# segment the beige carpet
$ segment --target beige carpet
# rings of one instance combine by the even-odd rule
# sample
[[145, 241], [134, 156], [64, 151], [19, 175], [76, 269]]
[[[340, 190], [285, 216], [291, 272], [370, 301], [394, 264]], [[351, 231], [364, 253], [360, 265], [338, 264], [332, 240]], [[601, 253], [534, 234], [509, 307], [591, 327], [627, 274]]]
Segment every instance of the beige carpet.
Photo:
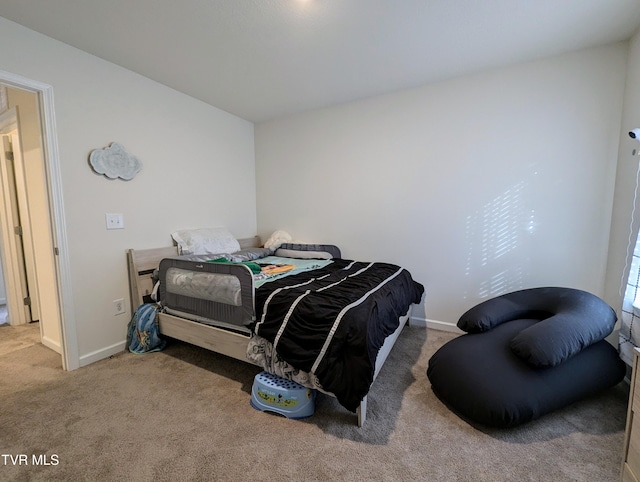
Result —
[[0, 324], [0, 357], [9, 353], [26, 348], [35, 344], [40, 344], [40, 336], [39, 322], [13, 326], [8, 324]]
[[1, 381], [0, 454], [27, 455], [28, 465], [12, 466], [12, 459], [0, 458], [0, 480], [98, 480], [102, 481], [201, 480], [240, 481], [246, 480], [443, 481], [618, 481], [629, 387], [623, 385], [519, 428], [508, 430], [482, 430], [471, 426], [450, 412], [433, 394], [426, 376], [427, 361], [436, 349], [455, 335], [407, 326], [371, 391], [367, 424], [358, 429], [354, 416], [329, 397], [319, 395], [314, 417], [298, 422], [255, 410], [249, 405], [250, 389], [258, 368], [175, 341], [163, 352], [140, 355], [125, 353], [72, 372], [62, 372], [58, 355], [39, 344], [0, 356]]

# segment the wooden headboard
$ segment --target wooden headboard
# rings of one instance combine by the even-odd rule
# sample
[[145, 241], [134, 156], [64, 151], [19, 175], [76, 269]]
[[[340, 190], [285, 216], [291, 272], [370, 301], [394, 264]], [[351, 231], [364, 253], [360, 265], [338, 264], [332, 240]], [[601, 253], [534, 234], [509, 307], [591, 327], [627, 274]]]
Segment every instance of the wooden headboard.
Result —
[[[150, 295], [153, 289], [153, 283], [152, 279], [153, 271], [158, 268], [161, 260], [168, 257], [173, 257], [178, 255], [178, 250], [177, 246], [167, 247], [138, 250], [130, 249], [126, 251], [129, 276], [131, 307], [132, 312], [146, 301], [144, 297]], [[255, 236], [251, 238], [238, 239], [241, 249], [261, 246], [261, 241], [259, 236]]]

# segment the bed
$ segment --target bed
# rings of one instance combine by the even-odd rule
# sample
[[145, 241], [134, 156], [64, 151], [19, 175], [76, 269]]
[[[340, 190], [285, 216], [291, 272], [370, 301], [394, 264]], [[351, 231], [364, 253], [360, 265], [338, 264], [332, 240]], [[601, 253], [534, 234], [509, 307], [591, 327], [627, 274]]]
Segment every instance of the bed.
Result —
[[[148, 302], [155, 285], [154, 275], [159, 278], [159, 295], [162, 308], [158, 314], [160, 334], [260, 366], [267, 371], [335, 396], [344, 407], [357, 414], [358, 425], [362, 426], [366, 419], [367, 394], [399, 335], [410, 317], [412, 305], [420, 303], [424, 290], [405, 269], [386, 263], [367, 263], [341, 259], [339, 248], [329, 245], [284, 244], [275, 252], [265, 252], [258, 237], [237, 240], [240, 257], [226, 258], [209, 255], [179, 255], [178, 247], [172, 247], [127, 251], [132, 307]], [[262, 262], [262, 272], [267, 266], [285, 271], [265, 277], [252, 266]], [[213, 289], [203, 282], [212, 279], [225, 286]], [[244, 260], [245, 252], [254, 259]]]

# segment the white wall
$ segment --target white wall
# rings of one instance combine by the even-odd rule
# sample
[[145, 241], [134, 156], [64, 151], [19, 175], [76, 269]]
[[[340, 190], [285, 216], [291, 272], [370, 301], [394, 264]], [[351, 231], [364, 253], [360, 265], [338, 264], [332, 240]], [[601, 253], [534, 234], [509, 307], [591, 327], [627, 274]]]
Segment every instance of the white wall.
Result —
[[623, 43], [560, 56], [268, 122], [256, 126], [256, 165], [259, 232], [263, 237], [280, 228], [305, 241], [338, 243], [347, 258], [391, 261], [406, 267], [426, 286], [425, 313], [413, 314], [418, 318], [454, 325], [461, 314], [482, 299], [515, 289], [548, 285], [563, 285], [603, 293], [628, 44]]
[[[0, 18], [0, 44], [12, 47], [0, 50], [0, 69], [53, 86], [63, 188], [79, 354], [82, 365], [123, 349], [127, 323], [131, 315], [130, 306], [125, 315], [113, 316], [113, 299], [124, 298], [129, 301], [125, 249], [130, 248], [146, 248], [171, 245], [170, 234], [174, 229], [225, 225], [238, 237], [253, 236], [256, 230], [254, 145], [252, 124], [138, 75]], [[92, 172], [87, 161], [92, 149], [105, 147], [115, 140], [142, 161], [143, 169], [133, 181], [109, 180]], [[124, 213], [125, 230], [106, 231], [105, 212]]]

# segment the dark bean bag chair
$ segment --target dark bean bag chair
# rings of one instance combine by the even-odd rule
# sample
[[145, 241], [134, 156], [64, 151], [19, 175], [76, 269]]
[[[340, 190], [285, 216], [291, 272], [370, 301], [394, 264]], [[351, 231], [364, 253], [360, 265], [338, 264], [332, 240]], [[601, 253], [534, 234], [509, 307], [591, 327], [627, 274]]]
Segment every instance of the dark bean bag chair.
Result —
[[613, 329], [617, 318], [613, 309], [601, 299], [584, 291], [567, 288], [546, 287], [517, 291], [488, 300], [470, 309], [459, 320], [458, 327], [467, 333], [443, 345], [429, 360], [427, 375], [438, 398], [461, 417], [471, 422], [494, 427], [512, 427], [525, 423], [617, 384], [625, 377], [626, 366], [619, 357], [616, 349], [604, 339]]

